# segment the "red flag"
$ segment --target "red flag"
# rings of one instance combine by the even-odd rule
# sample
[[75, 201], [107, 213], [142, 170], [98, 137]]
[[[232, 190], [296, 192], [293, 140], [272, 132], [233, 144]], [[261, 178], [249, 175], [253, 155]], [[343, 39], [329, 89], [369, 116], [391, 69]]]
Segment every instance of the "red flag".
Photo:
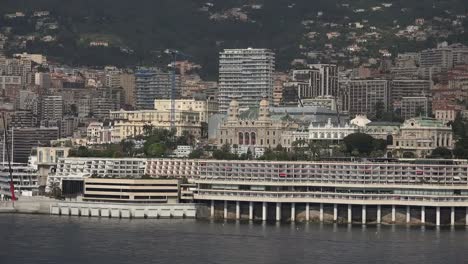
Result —
[[14, 186], [13, 181], [10, 181], [10, 187], [11, 197], [12, 201], [16, 201], [15, 193], [14, 190]]

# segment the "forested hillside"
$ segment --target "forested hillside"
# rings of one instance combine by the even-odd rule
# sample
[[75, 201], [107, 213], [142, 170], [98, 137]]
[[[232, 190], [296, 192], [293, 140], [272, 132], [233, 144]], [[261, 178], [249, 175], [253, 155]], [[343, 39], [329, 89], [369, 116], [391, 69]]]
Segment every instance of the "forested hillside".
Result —
[[[365, 49], [365, 56], [371, 56], [382, 46], [391, 50], [403, 49], [408, 50], [428, 47], [445, 38], [451, 42], [467, 42], [467, 32], [456, 31], [441, 37], [430, 36], [425, 40], [417, 42], [396, 38], [393, 33], [400, 27], [404, 27], [414, 22], [415, 18], [423, 18], [432, 22], [436, 16], [445, 19], [454, 19], [459, 15], [467, 15], [468, 7], [465, 0], [399, 0], [395, 1], [361, 0], [357, 1], [331, 0], [324, 1], [318, 0], [213, 0], [209, 1], [193, 0], [1, 0], [0, 4], [0, 27], [9, 29], [9, 39], [14, 40], [19, 36], [36, 36], [38, 39], [28, 39], [25, 48], [13, 41], [7, 47], [11, 52], [24, 51], [45, 53], [50, 57], [73, 65], [101, 65], [112, 64], [120, 66], [130, 66], [142, 64], [167, 63], [167, 58], [160, 53], [167, 48], [179, 49], [192, 56], [195, 61], [203, 66], [202, 74], [210, 79], [215, 78], [217, 73], [218, 53], [222, 48], [245, 47], [260, 47], [271, 48], [277, 53], [277, 69], [287, 69], [294, 58], [304, 58], [308, 51], [321, 51], [325, 44], [332, 42], [325, 34], [329, 31], [341, 32], [342, 37], [332, 41], [336, 53], [349, 44], [349, 32], [361, 32], [351, 27], [349, 23], [360, 22], [382, 35], [380, 39]], [[37, 19], [29, 15], [38, 10], [50, 10], [50, 18], [58, 24], [58, 28], [53, 30], [37, 30]], [[5, 18], [5, 14], [19, 11], [24, 12], [27, 16], [13, 19]], [[89, 41], [107, 41], [110, 47], [89, 47]], [[45, 34], [56, 38], [52, 41], [39, 41]], [[382, 3], [392, 3], [391, 7], [386, 7], [372, 11], [372, 7], [382, 7]], [[311, 39], [305, 36], [310, 32], [314, 32], [318, 36]], [[467, 23], [465, 18], [461, 27], [466, 29]]]

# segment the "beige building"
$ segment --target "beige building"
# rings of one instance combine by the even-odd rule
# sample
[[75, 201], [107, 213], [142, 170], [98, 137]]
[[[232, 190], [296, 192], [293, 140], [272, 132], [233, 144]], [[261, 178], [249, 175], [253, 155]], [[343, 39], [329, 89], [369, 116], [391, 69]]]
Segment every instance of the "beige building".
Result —
[[[112, 140], [119, 141], [127, 138], [136, 136], [144, 133], [144, 127], [149, 125], [154, 128], [171, 129], [171, 100], [157, 99], [154, 104], [155, 110], [145, 110], [127, 111], [123, 110], [110, 112], [110, 118], [115, 121], [112, 133]], [[216, 106], [216, 102], [206, 101], [200, 101], [192, 99], [184, 99], [180, 100], [175, 100], [175, 115], [174, 119], [177, 136], [182, 135], [183, 131], [187, 131], [196, 137], [202, 137], [202, 129], [211, 114], [215, 112]]]
[[262, 147], [265, 148], [273, 148], [280, 144], [287, 148], [291, 146], [292, 142], [291, 134], [298, 129], [299, 125], [285, 115], [271, 116], [269, 109], [269, 104], [267, 100], [261, 100], [259, 108], [252, 108], [244, 113], [239, 113], [239, 103], [234, 99], [230, 104], [227, 117], [221, 125], [218, 131], [217, 144], [219, 147], [225, 144], [236, 145], [240, 147], [244, 146], [256, 148]]
[[449, 149], [453, 149], [454, 143], [452, 129], [441, 121], [436, 119], [424, 117], [418, 117], [406, 120], [401, 126], [398, 134], [393, 135], [393, 144], [388, 146], [389, 151], [391, 151], [393, 156], [400, 157], [410, 157], [414, 155], [416, 157], [428, 157], [436, 147], [444, 147]]
[[115, 202], [148, 203], [178, 203], [180, 196], [180, 184], [178, 179], [122, 179], [100, 178], [84, 178], [84, 194], [83, 201]]
[[133, 106], [135, 106], [135, 78], [134, 74], [130, 73], [124, 73], [120, 74], [120, 84], [124, 91], [125, 101], [124, 99], [125, 104]]

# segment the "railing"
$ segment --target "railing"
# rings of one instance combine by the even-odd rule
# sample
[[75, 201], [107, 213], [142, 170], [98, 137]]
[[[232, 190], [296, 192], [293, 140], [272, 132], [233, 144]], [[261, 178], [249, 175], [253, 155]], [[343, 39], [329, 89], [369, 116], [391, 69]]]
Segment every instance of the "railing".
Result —
[[282, 199], [316, 199], [339, 200], [347, 200], [354, 201], [352, 200], [377, 201], [398, 201], [409, 202], [413, 201], [418, 202], [434, 202], [438, 203], [443, 202], [468, 202], [468, 196], [425, 195], [408, 195], [386, 194], [361, 194], [347, 193], [343, 194], [337, 193], [315, 192], [280, 192], [258, 191], [248, 191], [226, 190], [199, 190], [194, 192], [194, 196], [196, 199], [201, 198], [204, 196], [213, 196], [255, 198]]

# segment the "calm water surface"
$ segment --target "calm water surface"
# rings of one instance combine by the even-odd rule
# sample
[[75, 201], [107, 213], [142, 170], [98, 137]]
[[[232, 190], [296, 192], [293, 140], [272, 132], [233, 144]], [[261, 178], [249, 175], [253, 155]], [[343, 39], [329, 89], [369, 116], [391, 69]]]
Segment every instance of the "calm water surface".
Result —
[[55, 263], [73, 264], [108, 263], [306, 263], [468, 263], [468, 232], [465, 228], [455, 229], [441, 229], [416, 227], [374, 226], [364, 227], [360, 226], [307, 224], [256, 224], [229, 222], [217, 222], [189, 220], [128, 220], [29, 215], [0, 214], [0, 264]]

